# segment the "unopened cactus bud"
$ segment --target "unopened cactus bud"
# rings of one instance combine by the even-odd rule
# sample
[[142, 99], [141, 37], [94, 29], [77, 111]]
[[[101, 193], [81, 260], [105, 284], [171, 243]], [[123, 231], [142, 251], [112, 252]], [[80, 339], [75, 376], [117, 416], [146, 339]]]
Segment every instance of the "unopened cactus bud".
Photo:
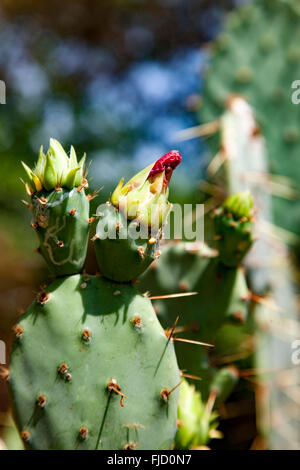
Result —
[[111, 201], [99, 209], [99, 221], [94, 239], [97, 259], [101, 273], [107, 278], [120, 282], [128, 282], [135, 279], [142, 274], [160, 253], [159, 246], [159, 241], [162, 235], [162, 228], [172, 205], [168, 202], [168, 187], [172, 173], [182, 159], [178, 151], [171, 151], [133, 177], [128, 183], [123, 186], [124, 179], [122, 179], [111, 196]]
[[234, 267], [239, 265], [249, 250], [253, 243], [253, 220], [252, 216], [253, 200], [252, 196], [248, 190], [247, 192], [237, 193], [229, 196], [221, 207], [215, 214], [215, 227], [217, 243], [217, 247], [219, 251], [221, 261], [227, 266]]
[[249, 191], [244, 191], [246, 192], [237, 193], [230, 195], [223, 204], [223, 208], [224, 212], [231, 213], [234, 219], [238, 220], [243, 218], [244, 219], [250, 220], [252, 215], [253, 203], [253, 197]]
[[168, 153], [133, 177], [128, 183], [123, 186], [124, 178], [122, 179], [113, 193], [111, 199], [112, 204], [122, 212], [128, 220], [136, 219], [141, 223], [149, 227], [154, 224], [157, 228], [161, 227], [169, 212], [171, 205], [168, 201], [168, 197], [169, 191], [168, 187], [171, 177], [173, 171], [181, 161], [181, 156], [179, 152], [174, 150]]
[[89, 223], [89, 200], [86, 196], [84, 189], [87, 185], [84, 175], [85, 155], [82, 160], [78, 163], [75, 151], [72, 146], [69, 158], [59, 142], [51, 138], [48, 153], [44, 154], [42, 146], [35, 166], [32, 171], [26, 164], [22, 162], [27, 175], [26, 186], [27, 193], [31, 196], [31, 204], [27, 203], [33, 214], [31, 225], [39, 238], [40, 246], [37, 251], [42, 254], [50, 269], [57, 276], [71, 275], [82, 271], [84, 265], [88, 242], [90, 228]]
[[34, 169], [32, 171], [23, 161], [22, 163], [27, 175], [26, 182], [33, 193], [42, 191], [44, 189], [50, 191], [56, 188], [63, 187], [70, 189], [80, 186], [84, 175], [85, 156], [78, 164], [76, 153], [72, 146], [69, 158], [60, 143], [51, 137], [48, 153], [44, 155], [43, 147], [40, 148], [39, 157]]

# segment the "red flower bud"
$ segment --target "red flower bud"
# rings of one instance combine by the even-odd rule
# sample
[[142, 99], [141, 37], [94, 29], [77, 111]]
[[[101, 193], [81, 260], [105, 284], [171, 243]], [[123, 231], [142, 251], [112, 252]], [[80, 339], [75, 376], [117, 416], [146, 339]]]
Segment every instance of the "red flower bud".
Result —
[[148, 176], [149, 179], [159, 173], [161, 173], [165, 170], [165, 175], [164, 186], [168, 186], [173, 171], [181, 161], [181, 156], [179, 152], [175, 150], [173, 150], [164, 155], [159, 159], [158, 159], [152, 168]]

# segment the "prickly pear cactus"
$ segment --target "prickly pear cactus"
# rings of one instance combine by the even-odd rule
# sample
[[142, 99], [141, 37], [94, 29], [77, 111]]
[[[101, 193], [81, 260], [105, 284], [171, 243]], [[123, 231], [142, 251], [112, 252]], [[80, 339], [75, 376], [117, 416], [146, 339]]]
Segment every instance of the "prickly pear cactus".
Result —
[[154, 260], [160, 256], [159, 244], [162, 234], [162, 228], [171, 208], [168, 198], [169, 191], [168, 187], [172, 173], [181, 160], [179, 152], [171, 151], [133, 177], [128, 183], [123, 186], [124, 179], [122, 179], [112, 195], [110, 201], [98, 208], [98, 215], [99, 219], [94, 240], [96, 254], [101, 273], [108, 278], [120, 282], [127, 282], [136, 279]]
[[[118, 273], [127, 271], [126, 258], [116, 256], [115, 243], [104, 258], [100, 256], [102, 271], [102, 260], [110, 260], [109, 270], [104, 267], [106, 277], [81, 274], [69, 275], [74, 257], [80, 254], [80, 267], [84, 262], [88, 229], [88, 202], [84, 192], [85, 181], [77, 187], [75, 158], [73, 149], [69, 160], [61, 146], [52, 140], [46, 158], [42, 151], [35, 172], [27, 169], [33, 208], [43, 250], [48, 250], [44, 257], [57, 274], [64, 274], [41, 292], [14, 328], [15, 336], [10, 358], [10, 370], [5, 372], [12, 398], [15, 420], [25, 446], [30, 449], [125, 449], [170, 449], [175, 435], [179, 388], [181, 381], [173, 344], [160, 325], [149, 299], [139, 293], [131, 283], [114, 283]], [[167, 185], [175, 164], [173, 158], [156, 163], [150, 176], [148, 193], [157, 194], [158, 208], [154, 222], [159, 231], [169, 205], [167, 198]], [[50, 226], [56, 229], [55, 236], [62, 235], [63, 246], [53, 247], [52, 257], [48, 246]], [[65, 246], [71, 249], [69, 262], [63, 264], [61, 271], [57, 251]], [[39, 204], [45, 206], [46, 227], [41, 227], [42, 216]], [[111, 248], [104, 244], [101, 250]], [[64, 227], [58, 231], [61, 221]], [[82, 179], [82, 166], [79, 172]]]
[[128, 449], [137, 447], [141, 449], [169, 449], [176, 430], [177, 398], [178, 390], [171, 391], [181, 382], [173, 346], [168, 340], [157, 319], [149, 300], [140, 294], [131, 285], [117, 284], [99, 277], [77, 275], [56, 281], [40, 294], [15, 328], [16, 334], [11, 356], [9, 384], [14, 401], [16, 419], [24, 441], [32, 449]]
[[88, 243], [89, 229], [89, 201], [85, 193], [87, 182], [84, 177], [84, 170], [85, 156], [78, 164], [75, 149], [71, 147], [70, 158], [56, 139], [50, 139], [50, 148], [45, 156], [42, 147], [34, 170], [30, 169], [23, 163], [27, 175], [26, 186], [27, 192], [31, 198], [31, 204], [26, 203], [33, 215], [31, 226], [36, 232], [40, 243], [38, 250], [46, 261], [51, 271], [57, 276], [69, 275], [81, 272], [84, 265]]
[[[254, 354], [252, 365], [259, 372], [260, 388], [264, 393], [257, 393], [257, 422], [258, 430], [265, 440], [265, 447], [276, 449], [298, 449], [300, 441], [298, 427], [294, 420], [297, 415], [294, 398], [299, 386], [299, 376], [296, 364], [292, 362], [291, 354], [293, 342], [298, 339], [299, 325], [296, 298], [296, 288], [287, 248], [282, 240], [283, 234], [273, 225], [272, 204], [270, 193], [274, 187], [285, 195], [289, 189], [280, 181], [267, 172], [267, 152], [263, 136], [258, 132], [253, 111], [247, 102], [242, 97], [232, 97], [228, 104], [228, 109], [220, 120], [220, 134], [223, 163], [215, 177], [215, 183], [226, 186], [229, 193], [233, 191], [250, 190], [254, 196], [256, 211], [256, 234], [257, 240], [245, 261], [250, 287], [257, 300], [254, 304], [253, 321], [253, 329], [255, 333]], [[237, 337], [226, 335], [223, 327], [219, 333], [216, 343], [216, 349], [226, 349], [228, 355], [232, 353], [230, 349], [238, 340], [247, 345], [251, 340], [243, 330], [235, 332]], [[273, 371], [265, 375], [263, 371]], [[260, 298], [257, 294], [265, 296]]]
[[[240, 94], [254, 107], [262, 132], [265, 137], [269, 160], [268, 164], [271, 172], [277, 175], [288, 177], [294, 182], [294, 189], [299, 188], [300, 180], [299, 154], [300, 150], [299, 113], [299, 105], [293, 103], [292, 98], [293, 92], [298, 100], [299, 94], [296, 88], [292, 88], [292, 84], [300, 75], [300, 61], [299, 30], [300, 10], [298, 0], [255, 0], [229, 14], [222, 32], [214, 43], [212, 49], [211, 63], [207, 71], [203, 95], [203, 107], [200, 111], [200, 118], [206, 122], [218, 119], [223, 112], [227, 101], [232, 94]], [[295, 233], [300, 234], [299, 211], [299, 192], [290, 199], [274, 198], [273, 205], [275, 223]], [[215, 152], [220, 145], [215, 141]]]

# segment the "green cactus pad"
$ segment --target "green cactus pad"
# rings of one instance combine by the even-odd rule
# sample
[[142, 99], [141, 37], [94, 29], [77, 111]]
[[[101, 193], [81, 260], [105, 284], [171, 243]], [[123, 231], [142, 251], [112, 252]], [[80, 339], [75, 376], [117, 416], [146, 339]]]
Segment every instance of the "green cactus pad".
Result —
[[229, 366], [227, 367], [223, 367], [217, 371], [212, 381], [210, 388], [211, 393], [215, 394], [216, 398], [216, 402], [224, 402], [229, 397], [238, 381], [239, 377], [238, 369], [234, 366]]
[[20, 320], [11, 354], [9, 385], [13, 400], [16, 422], [27, 447], [33, 449], [153, 449], [170, 449], [176, 430], [177, 406], [179, 389], [172, 390], [181, 380], [172, 343], [168, 341], [159, 323], [149, 300], [140, 294], [133, 286], [114, 283], [98, 277], [76, 275], [57, 280], [42, 292]]
[[69, 275], [78, 273], [82, 271], [85, 261], [88, 243], [89, 231], [89, 202], [86, 196], [83, 188], [79, 191], [75, 188], [71, 190], [64, 189], [56, 190], [50, 192], [42, 191], [32, 196], [32, 203], [33, 219], [31, 225], [37, 233], [40, 244], [38, 250], [42, 255], [51, 271], [57, 276]]
[[94, 243], [96, 255], [99, 267], [102, 274], [109, 279], [120, 282], [126, 282], [137, 279], [139, 275], [145, 271], [155, 258], [159, 256], [159, 240], [148, 235], [148, 231], [143, 235], [138, 235], [137, 239], [130, 234], [130, 230], [139, 231], [135, 221], [127, 220], [121, 212], [117, 211], [113, 205], [109, 204], [102, 210], [94, 239]]
[[247, 322], [243, 324], [225, 324], [219, 329], [215, 338], [213, 356], [224, 360], [229, 357], [236, 358], [240, 367], [244, 366], [250, 368], [251, 364], [250, 360], [252, 357], [255, 350], [255, 343], [254, 336], [257, 326], [254, 322], [252, 315]]

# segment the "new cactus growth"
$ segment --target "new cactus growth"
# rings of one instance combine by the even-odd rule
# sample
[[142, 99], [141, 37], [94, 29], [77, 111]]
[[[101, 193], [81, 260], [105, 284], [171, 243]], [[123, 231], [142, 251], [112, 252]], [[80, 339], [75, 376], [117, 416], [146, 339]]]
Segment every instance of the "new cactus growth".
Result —
[[23, 163], [27, 175], [26, 186], [27, 192], [31, 198], [31, 204], [27, 206], [32, 210], [33, 218], [31, 225], [36, 232], [40, 243], [38, 250], [44, 258], [52, 272], [57, 276], [71, 275], [81, 272], [84, 265], [88, 243], [89, 229], [89, 202], [85, 193], [87, 182], [84, 177], [84, 170], [85, 156], [78, 164], [75, 149], [71, 147], [70, 158], [56, 139], [50, 139], [50, 146], [46, 156], [41, 148], [38, 160], [34, 169], [30, 169]]
[[43, 189], [50, 191], [64, 187], [71, 190], [72, 188], [80, 186], [84, 178], [84, 166], [86, 158], [85, 154], [78, 164], [76, 153], [74, 147], [71, 146], [69, 158], [60, 143], [51, 137], [49, 149], [46, 156], [43, 151], [43, 147], [40, 148], [39, 156], [34, 169], [32, 171], [23, 161], [22, 163], [27, 175], [27, 179], [26, 183], [29, 189], [33, 193], [41, 191]]
[[249, 250], [253, 242], [253, 230], [252, 215], [253, 199], [250, 193], [246, 192], [233, 194], [228, 197], [220, 209], [216, 210], [214, 215], [215, 231], [220, 258], [223, 264], [232, 267], [239, 265]]
[[200, 447], [207, 446], [211, 438], [215, 435], [215, 431], [217, 426], [217, 413], [207, 408], [205, 403], [202, 401], [200, 392], [196, 391], [195, 387], [191, 385], [185, 380], [183, 380], [180, 390], [178, 409], [178, 430], [176, 434], [174, 445], [175, 449], [181, 450], [190, 449], [196, 449]]
[[214, 405], [225, 401], [231, 393], [235, 386], [238, 380], [238, 370], [233, 366], [229, 366], [222, 368], [216, 372], [210, 386], [208, 399], [205, 403], [202, 399], [201, 393], [195, 389], [195, 387], [184, 380], [181, 385], [178, 408], [178, 430], [175, 437], [174, 445], [175, 449], [199, 449], [206, 448], [212, 438], [218, 438], [222, 437], [221, 433], [217, 431], [218, 423], [218, 414], [214, 409]]
[[168, 198], [169, 189], [168, 185], [173, 171], [182, 159], [178, 151], [171, 151], [133, 177], [128, 183], [123, 186], [124, 179], [122, 179], [111, 196], [111, 200], [98, 213], [99, 221], [94, 239], [96, 254], [101, 273], [108, 278], [120, 282], [127, 282], [135, 279], [146, 270], [153, 261], [160, 256], [159, 244], [162, 234], [162, 228], [171, 207]]

